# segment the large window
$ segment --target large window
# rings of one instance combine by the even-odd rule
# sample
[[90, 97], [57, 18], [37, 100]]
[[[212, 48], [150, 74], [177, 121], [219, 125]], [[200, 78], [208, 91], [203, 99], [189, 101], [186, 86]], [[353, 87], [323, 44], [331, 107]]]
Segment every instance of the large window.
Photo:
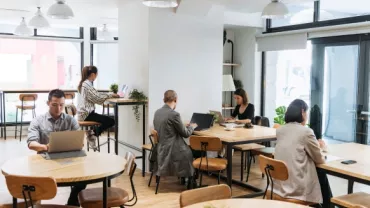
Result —
[[307, 49], [299, 50], [271, 51], [266, 53], [266, 73], [265, 110], [265, 115], [272, 123], [275, 116], [275, 109], [280, 106], [288, 106], [293, 100], [298, 98], [304, 100], [310, 105], [310, 96], [311, 86], [310, 82], [311, 72], [311, 54], [312, 48], [309, 42]]
[[366, 0], [354, 0], [350, 1], [346, 0], [322, 0], [320, 1], [313, 1], [309, 2], [301, 1], [294, 3], [286, 4], [289, 10], [289, 14], [288, 17], [281, 19], [272, 19], [271, 24], [267, 24], [266, 32], [277, 32], [293, 30], [310, 28], [317, 27], [324, 27], [330, 25], [335, 25], [348, 24], [352, 23], [370, 21], [370, 1]]
[[[80, 78], [81, 66], [81, 42], [74, 42], [51, 40], [19, 39], [0, 38], [0, 88], [4, 90], [9, 89], [13, 90], [36, 89], [48, 90], [57, 88], [64, 89], [76, 89]], [[7, 122], [15, 121], [15, 105], [19, 103], [19, 99], [17, 94], [6, 94], [6, 118]], [[40, 94], [36, 103], [37, 106], [36, 111], [37, 115], [46, 111], [46, 107], [47, 94]], [[25, 115], [25, 120], [30, 120], [32, 114], [30, 113]]]
[[350, 0], [352, 1], [346, 0], [323, 0], [321, 1], [320, 2], [320, 10], [321, 8], [320, 17], [320, 21], [323, 20], [329, 20], [350, 17], [368, 15], [370, 14], [370, 1], [366, 0]]
[[81, 60], [81, 46], [80, 42], [55, 41], [46, 40], [16, 39], [0, 38], [0, 72], [3, 76], [0, 76], [0, 89], [51, 89], [55, 88], [68, 89], [75, 89], [78, 83], [78, 80], [80, 76]]

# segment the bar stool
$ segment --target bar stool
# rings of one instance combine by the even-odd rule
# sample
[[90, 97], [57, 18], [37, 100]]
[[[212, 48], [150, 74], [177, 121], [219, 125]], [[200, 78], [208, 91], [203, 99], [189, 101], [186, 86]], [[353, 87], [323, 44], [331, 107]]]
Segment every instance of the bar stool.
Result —
[[[79, 125], [82, 130], [92, 130], [96, 127], [99, 127], [101, 124], [97, 122], [93, 121], [78, 121]], [[98, 150], [100, 153], [100, 143], [99, 138], [97, 135]], [[88, 141], [86, 141], [87, 143], [87, 149], [89, 152], [89, 145]], [[109, 147], [110, 145], [108, 141], [108, 143], [108, 148], [111, 148]]]
[[67, 103], [69, 104], [73, 104], [74, 103], [75, 93], [73, 92], [66, 92], [65, 95], [65, 100], [70, 102]]
[[[17, 135], [18, 129], [17, 131], [18, 119], [18, 110], [22, 111], [21, 112], [20, 131], [20, 142], [22, 137], [23, 118], [23, 111], [27, 110], [31, 110], [32, 112], [32, 118], [36, 118], [36, 114], [35, 109], [36, 105], [35, 103], [38, 97], [38, 95], [36, 94], [20, 94], [19, 97], [20, 102], [21, 100], [21, 104], [20, 105], [16, 105], [16, 115], [15, 134], [15, 139], [17, 139]], [[33, 101], [33, 106], [32, 104]]]
[[[115, 105], [107, 103], [104, 103], [103, 106], [102, 115], [110, 116], [110, 109], [115, 107]], [[107, 132], [108, 139], [109, 137], [110, 139], [110, 130], [112, 129], [108, 129]], [[105, 109], [107, 109], [107, 113], [105, 115]], [[108, 140], [109, 143], [109, 139]]]
[[[82, 130], [92, 130], [92, 129], [101, 125], [100, 123], [92, 121], [78, 121], [79, 125]], [[74, 117], [76, 115], [77, 111], [76, 106], [75, 108], [74, 104], [70, 104], [65, 106], [65, 112], [69, 115], [73, 116]], [[100, 144], [99, 137], [97, 137], [98, 146], [98, 150], [100, 153]], [[87, 149], [89, 152], [89, 145], [87, 140]], [[110, 145], [108, 141], [108, 150], [110, 147]]]

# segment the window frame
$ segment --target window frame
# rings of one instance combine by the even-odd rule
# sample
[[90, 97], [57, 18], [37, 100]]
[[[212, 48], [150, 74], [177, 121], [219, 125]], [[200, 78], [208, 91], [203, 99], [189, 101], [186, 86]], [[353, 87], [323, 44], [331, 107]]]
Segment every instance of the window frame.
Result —
[[271, 24], [273, 20], [269, 19], [266, 19], [266, 23], [265, 32], [262, 33], [264, 34], [282, 32], [298, 30], [306, 29], [323, 27], [348, 24], [370, 21], [370, 15], [366, 15], [351, 17], [341, 18], [329, 20], [320, 21], [320, 1], [315, 1], [314, 4], [313, 22], [286, 26], [276, 27], [272, 27], [272, 24]]

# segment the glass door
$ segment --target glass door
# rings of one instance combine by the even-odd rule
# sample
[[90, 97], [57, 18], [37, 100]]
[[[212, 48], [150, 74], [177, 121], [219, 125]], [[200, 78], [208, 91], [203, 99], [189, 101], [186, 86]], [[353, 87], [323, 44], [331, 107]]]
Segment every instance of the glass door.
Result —
[[320, 112], [321, 121], [313, 121], [318, 116], [311, 116], [312, 125], [319, 124], [321, 128], [319, 133], [313, 128], [317, 137], [320, 135], [325, 139], [340, 142], [359, 142], [363, 133], [363, 129], [358, 128], [357, 112], [361, 107], [358, 94], [360, 73], [359, 68], [359, 64], [360, 46], [359, 42], [329, 43], [324, 42], [316, 43], [314, 40], [313, 53], [313, 61], [311, 91], [311, 111]]

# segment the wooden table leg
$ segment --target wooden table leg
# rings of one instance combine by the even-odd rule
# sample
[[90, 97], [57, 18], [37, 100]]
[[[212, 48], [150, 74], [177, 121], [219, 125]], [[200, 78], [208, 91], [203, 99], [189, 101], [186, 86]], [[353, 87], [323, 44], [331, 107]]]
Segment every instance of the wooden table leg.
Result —
[[118, 130], [119, 126], [118, 111], [118, 103], [115, 103], [114, 109], [115, 127], [115, 154], [118, 155]]
[[[145, 113], [145, 103], [143, 106], [143, 119], [142, 117], [143, 123], [143, 145], [147, 144], [146, 143], [146, 138], [145, 131], [146, 133], [145, 129], [146, 128]], [[142, 149], [142, 177], [145, 177], [145, 171], [146, 161], [145, 163], [146, 159], [146, 150]]]
[[103, 183], [103, 208], [107, 208], [107, 191], [108, 179], [106, 178], [104, 178]]
[[352, 194], [353, 193], [354, 181], [352, 180], [348, 180], [348, 194]]

